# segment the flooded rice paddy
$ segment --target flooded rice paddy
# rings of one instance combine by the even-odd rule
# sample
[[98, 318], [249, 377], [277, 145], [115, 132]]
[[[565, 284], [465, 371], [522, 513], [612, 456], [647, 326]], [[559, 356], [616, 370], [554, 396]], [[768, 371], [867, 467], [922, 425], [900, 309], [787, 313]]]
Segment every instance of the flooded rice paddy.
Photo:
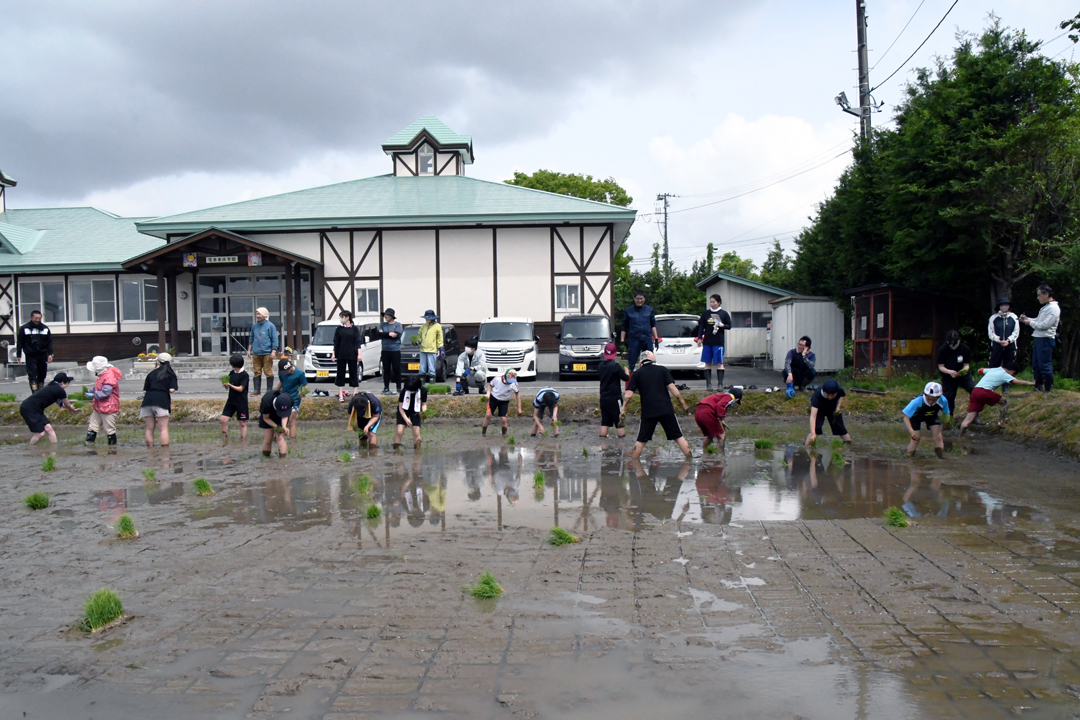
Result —
[[[424, 449], [360, 451], [335, 428], [309, 425], [287, 459], [263, 459], [256, 444], [215, 446], [213, 428], [179, 428], [170, 452], [139, 449], [136, 435], [122, 436], [118, 452], [88, 451], [69, 434], [52, 472], [41, 471], [42, 451], [0, 443], [12, 479], [0, 491], [11, 512], [0, 524], [0, 717], [93, 717], [126, 712], [138, 717], [493, 718], [621, 718], [676, 713], [689, 717], [832, 718], [1077, 717], [1080, 711], [1080, 529], [1078, 464], [978, 435], [945, 458], [901, 458], [903, 433], [891, 425], [866, 427], [850, 450], [806, 449], [794, 442], [802, 426], [768, 422], [749, 427], [719, 455], [706, 454], [687, 464], [670, 445], [651, 443], [640, 463], [626, 457], [633, 441], [595, 438], [594, 428], [566, 426], [562, 438], [481, 438], [470, 424], [425, 427]], [[122, 595], [128, 617], [118, 626], [89, 637], [75, 629], [83, 597], [106, 585]], [[482, 569], [493, 573], [506, 592], [497, 599], [476, 601], [461, 591]], [[133, 516], [141, 537], [119, 541], [110, 527], [123, 512]], [[52, 494], [50, 508], [35, 513], [19, 506], [20, 497], [37, 490]], [[581, 536], [581, 543], [555, 548], [545, 541], [554, 524]], [[887, 529], [879, 518], [887, 507], [902, 508], [912, 527]], [[196, 496], [191, 481], [207, 477], [216, 494]], [[775, 441], [772, 449], [754, 450], [760, 436]]]

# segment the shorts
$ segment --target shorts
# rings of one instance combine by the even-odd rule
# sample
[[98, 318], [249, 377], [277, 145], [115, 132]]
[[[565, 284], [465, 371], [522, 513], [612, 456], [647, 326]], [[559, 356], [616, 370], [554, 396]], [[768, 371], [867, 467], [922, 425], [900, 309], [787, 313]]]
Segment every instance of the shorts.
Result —
[[999, 393], [983, 388], [976, 387], [970, 395], [967, 413], [977, 413], [982, 411], [985, 406], [993, 406], [1001, 403], [1002, 397]]
[[816, 419], [815, 433], [821, 435], [825, 421], [828, 420], [833, 436], [841, 436], [849, 434], [843, 420], [842, 413], [834, 415], [827, 415], [819, 412]]
[[[378, 419], [368, 432], [372, 434], [377, 434], [378, 431], [381, 424], [381, 414]], [[365, 435], [365, 433], [362, 426], [358, 430], [358, 434], [362, 439]]]
[[226, 403], [222, 411], [220, 416], [230, 418], [235, 415], [238, 420], [243, 421], [247, 421], [248, 419], [249, 408], [245, 407], [238, 403], [230, 402]]
[[702, 347], [701, 362], [708, 364], [723, 364], [724, 360], [724, 346], [717, 346], [703, 345]]
[[275, 429], [276, 426], [272, 426], [265, 421], [265, 415], [260, 413], [258, 422], [258, 426], [262, 429]]
[[723, 433], [721, 419], [717, 417], [716, 412], [707, 406], [703, 405], [699, 405], [695, 411], [694, 420], [705, 437], [720, 437]]
[[661, 417], [649, 418], [642, 418], [636, 442], [645, 443], [652, 439], [657, 424], [660, 424], [664, 430], [666, 437], [669, 441], [673, 441], [683, 437], [683, 434], [679, 425], [677, 417], [674, 413], [670, 413]]
[[623, 428], [623, 423], [621, 415], [622, 405], [621, 399], [607, 399], [601, 398], [600, 402], [601, 422], [601, 427], [610, 427]]
[[537, 413], [537, 417], [541, 420], [545, 417], [545, 411], [547, 411], [554, 419], [554, 412], [557, 407], [557, 404], [553, 406], [549, 406], [545, 404], [542, 404], [538, 407], [534, 405], [534, 409]]
[[509, 407], [509, 400], [497, 400], [494, 396], [490, 396], [488, 404], [488, 408], [492, 415], [496, 414], [501, 418], [507, 416]]
[[37, 411], [20, 408], [20, 414], [26, 423], [29, 430], [35, 434], [44, 432], [46, 426], [50, 422], [45, 414]]
[[139, 418], [156, 417], [154, 418], [169, 417], [171, 411], [158, 406], [154, 406], [144, 406], [140, 408]]
[[[418, 428], [422, 426], [422, 412], [410, 412], [408, 416], [413, 426]], [[397, 423], [398, 426], [407, 426], [407, 425], [404, 419], [406, 413], [399, 408], [398, 412]]]
[[293, 403], [291, 411], [292, 414], [298, 414], [301, 400], [297, 398], [293, 398]]
[[941, 421], [940, 416], [926, 417], [917, 415], [914, 417], [909, 418], [912, 427], [916, 432], [924, 425], [928, 428], [941, 425]]

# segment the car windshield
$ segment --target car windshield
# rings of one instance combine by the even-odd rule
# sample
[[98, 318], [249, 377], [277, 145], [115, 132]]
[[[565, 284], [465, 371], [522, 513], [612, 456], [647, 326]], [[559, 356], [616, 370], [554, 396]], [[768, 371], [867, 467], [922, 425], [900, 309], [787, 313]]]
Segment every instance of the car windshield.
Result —
[[696, 337], [697, 327], [697, 321], [693, 319], [657, 319], [656, 326], [657, 333], [660, 338], [692, 338]]
[[338, 326], [334, 325], [321, 325], [316, 328], [314, 336], [311, 342], [312, 345], [325, 346], [333, 345], [335, 331]]
[[532, 323], [518, 322], [491, 322], [481, 324], [478, 338], [480, 342], [532, 342], [534, 334]]
[[611, 339], [608, 318], [583, 318], [581, 319], [564, 320], [562, 326], [562, 340], [571, 340], [589, 339], [594, 340], [606, 340]]
[[414, 346], [419, 346], [419, 328], [415, 326], [404, 328], [401, 338], [401, 342], [403, 347]]

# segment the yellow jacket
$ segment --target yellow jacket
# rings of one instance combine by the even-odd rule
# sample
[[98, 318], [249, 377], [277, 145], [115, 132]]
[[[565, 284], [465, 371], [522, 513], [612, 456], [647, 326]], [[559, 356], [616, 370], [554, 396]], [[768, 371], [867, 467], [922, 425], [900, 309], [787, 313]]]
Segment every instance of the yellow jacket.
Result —
[[419, 327], [418, 334], [420, 341], [420, 351], [426, 353], [437, 353], [439, 349], [443, 346], [443, 333], [441, 324], [437, 322], [425, 323]]

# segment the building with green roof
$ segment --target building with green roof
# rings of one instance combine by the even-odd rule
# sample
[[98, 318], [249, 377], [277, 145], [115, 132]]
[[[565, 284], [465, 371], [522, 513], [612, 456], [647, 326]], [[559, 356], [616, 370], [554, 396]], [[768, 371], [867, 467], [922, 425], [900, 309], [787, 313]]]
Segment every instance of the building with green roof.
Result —
[[[467, 177], [463, 171], [474, 159], [472, 138], [455, 132], [430, 115], [411, 124], [381, 145], [392, 161], [389, 174], [156, 218], [121, 218], [89, 207], [0, 212], [0, 324], [6, 302], [10, 309], [0, 336], [10, 335], [34, 307], [52, 308], [45, 320], [53, 330], [58, 359], [87, 360], [92, 354], [129, 357], [152, 343], [195, 354], [227, 354], [246, 346], [255, 307], [267, 306], [287, 345], [303, 347], [318, 322], [350, 309], [360, 322], [376, 322], [384, 306], [394, 307], [402, 323], [416, 322], [430, 308], [467, 338], [485, 317], [524, 316], [535, 320], [544, 348], [555, 350], [557, 324], [567, 313], [613, 314], [613, 258], [637, 215], [633, 209]], [[0, 173], [0, 192], [16, 184]]]

